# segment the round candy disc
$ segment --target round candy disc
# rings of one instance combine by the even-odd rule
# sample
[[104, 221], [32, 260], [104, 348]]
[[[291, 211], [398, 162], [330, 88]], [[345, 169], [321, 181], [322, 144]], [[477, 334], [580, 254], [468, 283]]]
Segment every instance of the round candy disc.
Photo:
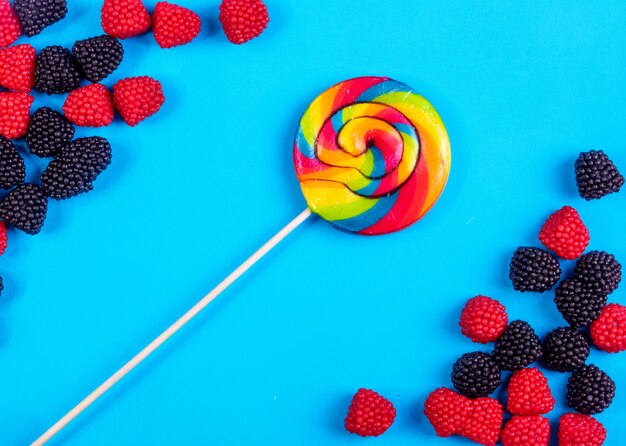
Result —
[[304, 113], [296, 136], [293, 154], [296, 173], [309, 209], [341, 230], [366, 235], [378, 235], [400, 230], [412, 224], [425, 215], [438, 199], [447, 181], [451, 158], [449, 141], [445, 127], [436, 110], [427, 100], [405, 84], [383, 77], [362, 77], [342, 82], [332, 87], [316, 98]]

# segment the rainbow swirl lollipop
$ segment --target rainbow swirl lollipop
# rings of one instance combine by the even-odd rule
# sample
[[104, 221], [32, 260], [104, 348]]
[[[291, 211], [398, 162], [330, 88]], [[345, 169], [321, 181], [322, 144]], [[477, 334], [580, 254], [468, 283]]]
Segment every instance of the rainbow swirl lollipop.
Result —
[[445, 186], [449, 173], [451, 157], [449, 140], [443, 122], [432, 105], [407, 85], [385, 77], [363, 77], [345, 81], [330, 88], [315, 99], [304, 113], [296, 136], [293, 153], [296, 173], [310, 210], [343, 231], [367, 235], [378, 235], [400, 230], [414, 223], [427, 213], [437, 200]]
[[436, 202], [446, 183], [450, 167], [450, 146], [445, 127], [432, 105], [406, 85], [387, 78], [377, 77], [363, 77], [346, 81], [332, 87], [315, 99], [303, 115], [297, 134], [293, 153], [296, 170], [308, 207], [263, 245], [204, 297], [72, 409], [34, 442], [31, 446], [42, 446], [197, 315], [276, 245], [314, 213], [325, 219], [344, 231], [370, 235], [383, 234], [403, 229], [420, 219]]

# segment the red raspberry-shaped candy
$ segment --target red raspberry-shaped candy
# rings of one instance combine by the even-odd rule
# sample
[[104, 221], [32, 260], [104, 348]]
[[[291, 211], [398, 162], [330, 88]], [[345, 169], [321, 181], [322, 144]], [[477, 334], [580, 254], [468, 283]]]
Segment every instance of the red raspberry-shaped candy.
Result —
[[0, 0], [0, 47], [11, 45], [21, 35], [21, 28], [19, 20], [8, 0]]
[[552, 214], [544, 224], [540, 232], [539, 237], [540, 241], [549, 249], [553, 251], [562, 258], [568, 260], [573, 260], [581, 256], [587, 247], [590, 239], [588, 230], [582, 221], [577, 211], [573, 207], [565, 206]]
[[4, 254], [5, 251], [8, 245], [7, 229], [5, 223], [2, 221], [0, 221], [0, 255]]
[[540, 416], [518, 416], [514, 416], [506, 423], [501, 435], [501, 441], [503, 446], [549, 446], [550, 424], [547, 418]]
[[152, 17], [152, 23], [154, 36], [157, 43], [161, 48], [169, 48], [185, 44], [190, 42], [200, 33], [201, 27], [201, 21], [199, 16], [195, 12], [177, 5], [162, 1], [156, 4]]
[[360, 388], [353, 398], [344, 424], [347, 431], [362, 436], [377, 436], [383, 434], [393, 423], [396, 415], [396, 411], [391, 402], [372, 390]]
[[160, 82], [147, 76], [133, 77], [120, 80], [113, 86], [113, 98], [115, 107], [127, 124], [134, 127], [137, 124], [158, 111], [165, 100]]
[[22, 44], [2, 49], [0, 49], [0, 85], [7, 89], [22, 92], [28, 92], [33, 88], [35, 67], [36, 53], [35, 48], [28, 44]]
[[608, 304], [602, 310], [598, 318], [591, 324], [590, 331], [593, 342], [598, 348], [607, 352], [614, 353], [620, 352], [626, 350], [626, 306], [615, 304]]
[[101, 12], [101, 24], [105, 33], [117, 38], [124, 39], [145, 33], [151, 25], [151, 20], [147, 10], [141, 0], [104, 0]]
[[485, 296], [479, 295], [468, 300], [461, 314], [459, 325], [460, 325], [462, 334], [479, 343], [485, 343], [495, 341], [502, 333], [505, 329], [508, 323], [508, 318], [505, 307], [497, 301]]
[[269, 22], [269, 18], [266, 6], [261, 0], [223, 0], [220, 6], [220, 10], [219, 19], [222, 24], [225, 34], [229, 41], [236, 44], [242, 44], [260, 35], [264, 30]]
[[508, 388], [508, 399], [507, 410], [513, 414], [518, 415], [535, 415], [546, 414], [554, 408], [555, 402], [546, 378], [537, 368], [527, 368], [517, 371], [512, 376]]
[[16, 92], [0, 92], [0, 135], [10, 139], [18, 138], [22, 136], [26, 133], [30, 118], [29, 111], [34, 98], [30, 95], [26, 93]]
[[478, 398], [471, 401], [471, 406], [470, 417], [460, 431], [459, 434], [468, 439], [484, 446], [494, 446], [499, 438], [502, 425], [503, 415], [503, 409], [501, 404], [497, 400], [487, 397], [485, 398]]
[[441, 437], [447, 437], [459, 433], [469, 418], [472, 404], [470, 399], [458, 393], [443, 387], [432, 392], [427, 398], [424, 405], [424, 414], [434, 428], [437, 435]]
[[63, 111], [68, 119], [75, 124], [79, 126], [98, 127], [106, 126], [110, 124], [114, 117], [114, 109], [111, 95], [104, 85], [100, 84], [92, 84], [77, 89], [71, 92], [68, 96], [63, 106]]
[[558, 442], [559, 446], [602, 446], [606, 438], [606, 430], [602, 424], [595, 419], [588, 415], [568, 413], [561, 416], [560, 421], [558, 435]]

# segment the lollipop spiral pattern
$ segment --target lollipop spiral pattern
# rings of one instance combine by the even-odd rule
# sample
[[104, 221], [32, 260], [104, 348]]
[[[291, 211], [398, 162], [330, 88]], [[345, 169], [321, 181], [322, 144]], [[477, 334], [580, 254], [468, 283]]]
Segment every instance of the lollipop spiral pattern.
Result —
[[407, 85], [385, 77], [361, 77], [339, 83], [318, 96], [304, 113], [296, 135], [293, 153], [296, 173], [309, 208], [314, 212], [341, 230], [366, 235], [378, 235], [400, 230], [414, 223], [427, 213], [437, 200], [446, 184], [450, 167], [450, 144], [444, 124], [432, 105]]

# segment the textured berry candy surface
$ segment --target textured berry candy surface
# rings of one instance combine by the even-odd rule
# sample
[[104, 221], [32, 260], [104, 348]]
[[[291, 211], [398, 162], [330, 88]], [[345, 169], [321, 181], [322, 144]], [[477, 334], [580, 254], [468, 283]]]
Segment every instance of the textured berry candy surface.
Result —
[[10, 139], [18, 138], [22, 136], [26, 133], [28, 125], [30, 121], [30, 108], [34, 98], [30, 95], [26, 93], [16, 92], [0, 92], [0, 135]]
[[114, 113], [113, 101], [111, 95], [104, 85], [100, 84], [91, 84], [72, 91], [67, 97], [63, 107], [63, 111], [66, 117], [73, 123], [79, 126], [98, 127], [107, 126], [113, 121]]
[[0, 86], [10, 90], [22, 92], [28, 92], [33, 88], [34, 82], [34, 77], [36, 53], [35, 48], [28, 44], [23, 44], [1, 49], [0, 50]]
[[157, 43], [161, 48], [170, 48], [188, 43], [199, 35], [201, 28], [201, 21], [199, 16], [195, 12], [177, 5], [166, 2], [158, 2], [155, 7], [152, 17], [152, 23], [154, 36]]
[[21, 27], [18, 18], [9, 1], [7, 0], [0, 0], [0, 47], [8, 46], [15, 42], [21, 33]]
[[554, 408], [555, 402], [546, 378], [537, 368], [527, 368], [515, 372], [511, 377], [508, 388], [508, 397], [507, 410], [513, 414], [526, 416], [547, 414]]
[[557, 258], [550, 253], [540, 248], [528, 247], [520, 247], [515, 252], [510, 262], [509, 277], [512, 282], [514, 289], [523, 292], [544, 292], [553, 288], [560, 278], [561, 273], [561, 269]]
[[575, 370], [584, 365], [590, 353], [590, 347], [585, 337], [581, 332], [574, 328], [568, 327], [559, 327], [548, 334], [544, 340], [542, 347], [543, 353], [542, 360], [544, 365], [549, 369], [560, 372], [570, 372]]
[[471, 405], [470, 416], [458, 434], [476, 443], [486, 446], [494, 446], [497, 442], [500, 436], [503, 418], [503, 407], [496, 399], [488, 398], [479, 398], [471, 401]]
[[267, 26], [269, 19], [267, 8], [261, 0], [223, 0], [220, 6], [220, 10], [219, 19], [221, 23], [225, 34], [229, 41], [236, 44], [241, 44], [253, 39], [261, 34]]
[[[0, 255], [4, 254], [8, 246], [7, 228], [4, 222], [0, 221]], [[1, 280], [0, 278], [0, 282], [1, 284]]]
[[41, 175], [41, 184], [46, 195], [57, 200], [66, 199], [91, 191], [93, 187], [92, 182], [111, 164], [112, 154], [110, 144], [106, 139], [99, 137], [89, 137], [75, 139], [66, 147], [62, 149], [61, 153], [50, 163]]
[[472, 405], [470, 399], [458, 393], [446, 388], [442, 387], [430, 393], [425, 402], [424, 407], [424, 414], [434, 428], [437, 435], [441, 437], [447, 437], [459, 433], [469, 418]]
[[482, 352], [473, 352], [462, 355], [454, 364], [451, 375], [451, 379], [454, 386], [460, 393], [470, 398], [485, 397], [494, 392], [501, 383], [501, 370], [491, 356]]
[[554, 213], [547, 219], [542, 228], [539, 235], [540, 241], [549, 249], [553, 251], [560, 257], [567, 260], [573, 260], [581, 256], [587, 247], [590, 239], [588, 230], [582, 221], [577, 211], [573, 207], [565, 206]]
[[48, 94], [58, 94], [67, 93], [79, 87], [81, 76], [76, 62], [68, 49], [56, 45], [44, 48], [39, 54], [36, 59], [34, 90]]
[[113, 86], [113, 98], [115, 107], [122, 117], [125, 122], [130, 126], [134, 126], [148, 117], [156, 113], [160, 108], [165, 100], [160, 82], [147, 76], [133, 77], [120, 80]]
[[515, 415], [506, 423], [502, 431], [501, 440], [503, 446], [548, 446], [550, 437], [550, 423], [547, 418], [540, 416], [521, 416]]
[[603, 151], [593, 151], [581, 153], [575, 163], [575, 168], [576, 182], [580, 196], [587, 200], [598, 199], [612, 193], [618, 192], [624, 184], [624, 178], [610, 159]]
[[500, 336], [507, 326], [508, 318], [505, 307], [497, 301], [488, 297], [479, 295], [468, 300], [461, 314], [459, 324], [462, 334], [470, 338], [474, 342], [483, 343], [493, 342]]
[[35, 234], [39, 232], [43, 226], [47, 211], [47, 201], [41, 188], [33, 184], [27, 183], [18, 186], [6, 195], [0, 202], [0, 217], [4, 222], [21, 230], [29, 234]]
[[541, 342], [532, 327], [525, 321], [516, 320], [511, 322], [497, 341], [494, 346], [493, 357], [502, 370], [516, 371], [528, 366], [538, 359], [541, 355]]
[[47, 27], [63, 19], [68, 12], [66, 0], [14, 0], [14, 9], [19, 18], [24, 34], [30, 37], [40, 33]]
[[35, 155], [41, 157], [49, 157], [57, 155], [64, 146], [68, 145], [74, 135], [74, 126], [61, 114], [47, 107], [42, 107], [33, 114], [25, 137], [28, 149]]
[[101, 24], [104, 31], [108, 35], [122, 39], [125, 39], [145, 33], [151, 25], [151, 18], [146, 8], [143, 4], [141, 0], [104, 0], [101, 12]]
[[615, 256], [603, 251], [590, 251], [582, 256], [577, 262], [574, 271], [574, 277], [589, 290], [597, 293], [610, 294], [617, 289], [621, 281], [621, 264], [616, 260]]
[[344, 423], [346, 431], [363, 436], [377, 436], [383, 434], [393, 423], [396, 415], [396, 411], [391, 402], [372, 390], [362, 388], [357, 391], [353, 398]]
[[615, 395], [616, 386], [613, 380], [604, 372], [596, 366], [592, 364], [580, 368], [573, 372], [568, 381], [566, 394], [568, 406], [580, 413], [591, 415], [602, 412], [610, 406]]
[[606, 304], [608, 295], [596, 292], [590, 290], [575, 277], [562, 281], [555, 291], [555, 296], [554, 300], [558, 310], [567, 322], [575, 328], [580, 328], [585, 327], [592, 323], [599, 315], [602, 309]]
[[600, 422], [588, 415], [577, 414], [573, 413], [567, 413], [560, 417], [558, 436], [558, 442], [559, 446], [603, 446], [607, 433], [605, 428]]
[[72, 49], [75, 58], [86, 78], [93, 83], [99, 82], [107, 77], [117, 69], [123, 58], [124, 51], [121, 43], [114, 37], [106, 35], [99, 36], [77, 41], [74, 45]]
[[7, 190], [24, 182], [26, 173], [24, 160], [11, 141], [0, 135], [0, 188]]
[[609, 304], [604, 307], [599, 316], [591, 325], [590, 330], [592, 340], [595, 345], [602, 350], [612, 353], [622, 352], [626, 350], [626, 306], [618, 304]]

